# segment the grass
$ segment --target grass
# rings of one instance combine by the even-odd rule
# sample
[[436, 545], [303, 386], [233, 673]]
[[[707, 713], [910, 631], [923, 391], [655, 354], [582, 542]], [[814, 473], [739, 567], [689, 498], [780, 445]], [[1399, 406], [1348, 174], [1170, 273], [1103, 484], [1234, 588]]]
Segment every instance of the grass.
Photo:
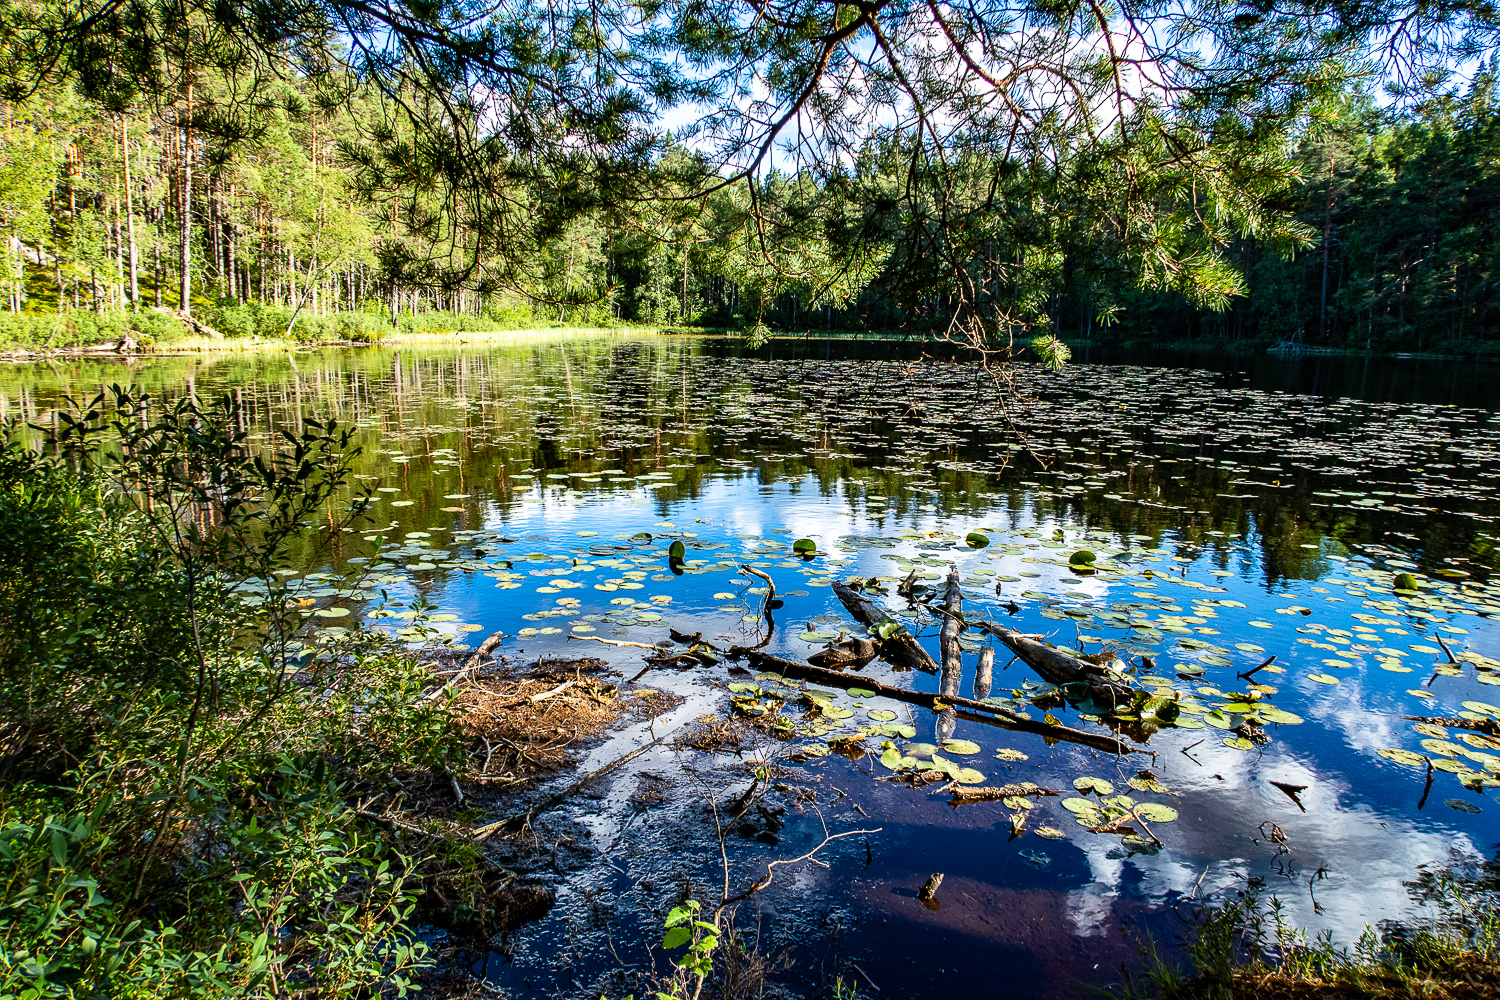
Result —
[[1352, 948], [1336, 947], [1326, 933], [1313, 939], [1286, 923], [1279, 900], [1256, 890], [1243, 891], [1230, 904], [1198, 913], [1186, 937], [1187, 966], [1167, 961], [1153, 940], [1142, 945], [1147, 969], [1116, 995], [1132, 1000], [1477, 1000], [1500, 997], [1500, 859], [1486, 861], [1457, 854], [1441, 867], [1423, 870], [1406, 888], [1427, 914], [1426, 918], [1368, 928]]

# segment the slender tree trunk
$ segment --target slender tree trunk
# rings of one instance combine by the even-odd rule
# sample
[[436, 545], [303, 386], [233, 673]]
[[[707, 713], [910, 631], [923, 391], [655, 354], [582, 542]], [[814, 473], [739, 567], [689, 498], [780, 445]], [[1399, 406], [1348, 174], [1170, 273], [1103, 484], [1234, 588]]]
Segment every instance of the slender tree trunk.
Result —
[[179, 222], [179, 255], [180, 277], [179, 301], [181, 312], [191, 315], [191, 248], [192, 226], [192, 141], [190, 127], [192, 108], [193, 84], [188, 82], [185, 89], [185, 104], [181, 125], [181, 166]]
[[163, 236], [163, 228], [158, 221], [155, 237], [153, 241], [154, 265], [154, 303], [157, 308], [163, 307], [163, 272], [161, 254], [161, 247]]
[[1334, 182], [1335, 157], [1333, 148], [1330, 143], [1328, 161], [1327, 189], [1325, 203], [1325, 222], [1323, 232], [1322, 263], [1322, 283], [1320, 309], [1320, 340], [1326, 342], [1327, 326], [1327, 309], [1330, 267], [1332, 216], [1336, 196]]
[[139, 303], [138, 272], [138, 250], [134, 222], [132, 184], [130, 169], [130, 146], [127, 121], [122, 113], [120, 118], [125, 205], [125, 218], [128, 243], [128, 260], [129, 298], [132, 305]]

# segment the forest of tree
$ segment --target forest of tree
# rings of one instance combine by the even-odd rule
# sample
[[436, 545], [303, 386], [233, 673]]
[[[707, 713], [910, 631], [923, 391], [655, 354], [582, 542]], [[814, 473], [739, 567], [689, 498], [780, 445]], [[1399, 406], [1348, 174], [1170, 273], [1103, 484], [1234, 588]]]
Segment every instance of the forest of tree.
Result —
[[[1500, 98], [1493, 71], [1418, 101], [1384, 105], [1351, 88], [1325, 103], [1336, 110], [1277, 136], [1269, 182], [1246, 196], [1287, 221], [1279, 227], [1232, 226], [1212, 236], [1214, 258], [1189, 282], [1144, 272], [1135, 249], [1110, 228], [1109, 174], [1091, 177], [1074, 163], [1018, 161], [971, 149], [944, 167], [942, 200], [898, 194], [905, 148], [893, 137], [870, 140], [835, 171], [763, 169], [759, 175], [694, 198], [671, 198], [682, 177], [711, 170], [697, 148], [670, 140], [656, 162], [653, 198], [632, 201], [524, 179], [506, 195], [509, 211], [547, 223], [511, 229], [495, 262], [478, 245], [463, 247], [466, 221], [448, 188], [421, 176], [418, 135], [393, 128], [373, 92], [332, 102], [315, 84], [286, 75], [271, 88], [221, 67], [178, 72], [172, 89], [128, 100], [101, 98], [66, 78], [0, 103], [1, 328], [7, 342], [61, 345], [133, 328], [144, 333], [202, 323], [227, 335], [370, 339], [396, 325], [580, 326], [631, 323], [771, 331], [899, 332], [943, 336], [965, 292], [1003, 335], [1053, 333], [1066, 340], [1324, 345], [1382, 350], [1486, 353], [1500, 346], [1500, 297], [1493, 294]], [[1159, 210], [1169, 215], [1180, 192], [1166, 189]]]

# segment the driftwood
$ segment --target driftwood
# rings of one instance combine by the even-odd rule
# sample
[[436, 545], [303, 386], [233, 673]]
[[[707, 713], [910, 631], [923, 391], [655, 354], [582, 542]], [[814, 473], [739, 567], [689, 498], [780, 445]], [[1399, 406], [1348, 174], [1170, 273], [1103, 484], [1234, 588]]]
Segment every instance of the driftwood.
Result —
[[975, 700], [982, 700], [989, 697], [992, 685], [994, 658], [994, 649], [990, 646], [986, 646], [981, 650], [976, 670], [973, 689]]
[[953, 785], [948, 790], [955, 802], [997, 800], [1012, 797], [1059, 796], [1063, 792], [1045, 788], [1029, 782], [1022, 782], [995, 787], [989, 786], [975, 786]]
[[941, 657], [940, 691], [946, 697], [959, 696], [962, 671], [962, 650], [959, 639], [962, 628], [962, 593], [960, 581], [955, 565], [950, 565], [950, 571], [945, 584], [944, 609], [944, 620], [940, 631], [939, 642]]
[[823, 649], [808, 657], [809, 662], [817, 666], [832, 669], [843, 669], [847, 667], [862, 668], [875, 658], [878, 652], [875, 642], [862, 637], [850, 636], [837, 641], [829, 642]]
[[933, 693], [909, 690], [884, 684], [866, 676], [842, 673], [755, 651], [747, 653], [749, 664], [756, 669], [811, 681], [843, 689], [857, 687], [875, 691], [880, 696], [941, 711], [945, 708], [969, 709], [957, 713], [959, 717], [1016, 730], [1035, 733], [1051, 739], [1073, 743], [1117, 754], [1141, 752], [1118, 738], [1036, 721], [1000, 706], [961, 697], [945, 697]]
[[1035, 638], [1001, 626], [988, 623], [979, 623], [979, 627], [999, 640], [1045, 680], [1055, 685], [1082, 684], [1086, 686], [1088, 696], [1094, 703], [1109, 709], [1133, 703], [1134, 691], [1129, 684], [1113, 676], [1102, 666], [1063, 652]]
[[[898, 667], [930, 673], [939, 673], [939, 665], [903, 626], [901, 630], [894, 633], [889, 637], [878, 641], [880, 655]], [[835, 594], [851, 616], [868, 628], [873, 629], [886, 622], [900, 624], [878, 607], [873, 600], [848, 585], [835, 580], [831, 585]]]
[[181, 310], [162, 310], [182, 322], [201, 335], [217, 339], [223, 339], [223, 334], [215, 329], [210, 327], [188, 313]]

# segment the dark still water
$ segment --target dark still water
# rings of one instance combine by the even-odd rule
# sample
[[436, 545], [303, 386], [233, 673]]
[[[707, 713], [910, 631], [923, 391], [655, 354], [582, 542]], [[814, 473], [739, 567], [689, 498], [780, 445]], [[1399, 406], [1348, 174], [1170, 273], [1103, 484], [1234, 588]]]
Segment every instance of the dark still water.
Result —
[[[773, 884], [739, 907], [745, 939], [773, 959], [769, 980], [805, 994], [842, 980], [901, 996], [1073, 997], [1118, 978], [1142, 931], [1171, 947], [1190, 908], [1262, 880], [1294, 923], [1350, 943], [1365, 926], [1415, 912], [1402, 882], [1456, 851], [1489, 855], [1500, 838], [1500, 741], [1485, 731], [1500, 714], [1500, 591], [1495, 582], [1500, 444], [1490, 370], [1470, 364], [1343, 358], [1077, 356], [1061, 373], [1022, 366], [1008, 392], [976, 368], [873, 342], [776, 342], [755, 352], [714, 340], [597, 338], [446, 349], [380, 349], [15, 367], [0, 370], [0, 413], [45, 425], [61, 399], [127, 380], [162, 392], [237, 393], [261, 437], [312, 415], [360, 424], [359, 473], [380, 499], [369, 532], [333, 540], [334, 554], [294, 567], [331, 626], [410, 627], [377, 599], [431, 600], [451, 641], [505, 628], [505, 655], [605, 656], [625, 680], [640, 672], [642, 650], [588, 641], [664, 642], [672, 628], [726, 645], [764, 637], [759, 581], [737, 571], [744, 563], [770, 574], [785, 605], [765, 651], [801, 660], [853, 625], [829, 585], [856, 577], [936, 655], [940, 615], [895, 593], [910, 574], [930, 589], [956, 565], [969, 619], [991, 619], [1091, 654], [1113, 649], [1137, 685], [1177, 701], [1181, 716], [1160, 728], [1070, 704], [1002, 649], [989, 699], [1032, 718], [1130, 738], [1140, 752], [1121, 757], [859, 693], [818, 690], [721, 666], [647, 672], [639, 682], [683, 699], [659, 718], [631, 723], [581, 762], [586, 771], [655, 736], [664, 743], [537, 826], [558, 905], [485, 953], [455, 947], [447, 961], [471, 963], [517, 997], [632, 993], [638, 972], [666, 969], [658, 927], [671, 904], [755, 881], [772, 861], [797, 858], [837, 834], [812, 861], [778, 866]], [[944, 784], [1032, 783], [1062, 794], [953, 805]], [[721, 856], [710, 799], [723, 809], [756, 780], [771, 789], [757, 812], [729, 826]], [[863, 673], [883, 683], [937, 692], [939, 678], [874, 662]], [[967, 631], [961, 695], [971, 696], [984, 633]], [[945, 874], [934, 910], [916, 897], [931, 874]], [[726, 718], [746, 723], [732, 740], [704, 736]], [[1093, 572], [1074, 570], [1078, 550], [1093, 552]], [[799, 538], [817, 543], [811, 560], [793, 553]]]

